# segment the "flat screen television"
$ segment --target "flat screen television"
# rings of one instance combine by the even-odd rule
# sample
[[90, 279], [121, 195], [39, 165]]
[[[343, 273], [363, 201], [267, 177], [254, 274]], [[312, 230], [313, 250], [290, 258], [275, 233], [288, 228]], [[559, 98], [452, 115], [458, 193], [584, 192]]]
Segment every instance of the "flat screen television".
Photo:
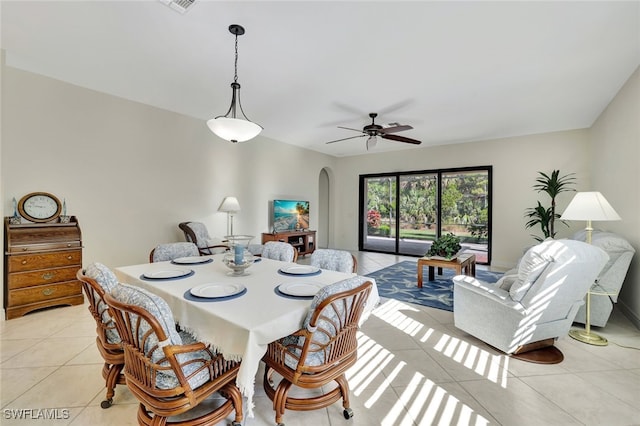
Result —
[[306, 229], [309, 229], [309, 201], [293, 200], [273, 200], [273, 228], [274, 232], [279, 232]]

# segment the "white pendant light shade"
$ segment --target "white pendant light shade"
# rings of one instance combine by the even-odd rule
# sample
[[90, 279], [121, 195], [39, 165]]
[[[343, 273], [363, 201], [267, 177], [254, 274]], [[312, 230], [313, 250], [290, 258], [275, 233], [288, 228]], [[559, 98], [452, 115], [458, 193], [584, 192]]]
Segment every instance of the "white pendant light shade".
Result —
[[235, 142], [244, 142], [257, 136], [262, 130], [261, 126], [253, 122], [241, 119], [222, 116], [207, 120], [207, 125], [214, 134], [225, 140]]

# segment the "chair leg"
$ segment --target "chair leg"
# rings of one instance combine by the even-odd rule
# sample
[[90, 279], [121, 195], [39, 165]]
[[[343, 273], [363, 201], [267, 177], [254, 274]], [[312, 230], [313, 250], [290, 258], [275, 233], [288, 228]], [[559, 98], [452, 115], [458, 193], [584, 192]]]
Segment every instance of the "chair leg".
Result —
[[273, 404], [276, 415], [275, 420], [278, 425], [282, 424], [282, 418], [284, 414], [285, 410], [285, 406], [287, 401], [287, 396], [290, 389], [291, 389], [292, 383], [287, 380], [283, 378], [280, 382], [278, 386], [273, 400]]
[[120, 379], [121, 372], [124, 366], [123, 364], [117, 364], [113, 365], [105, 362], [103, 369], [103, 377], [105, 380], [105, 386], [107, 389], [106, 399], [101, 402], [101, 408], [105, 409], [110, 407], [113, 402], [113, 397], [115, 394], [115, 388], [118, 383]]
[[349, 387], [348, 383], [344, 374], [343, 374], [338, 377], [335, 380], [338, 384], [340, 388], [342, 394], [343, 402], [343, 407], [345, 410], [350, 408], [349, 391]]
[[152, 413], [150, 414], [147, 410], [144, 404], [140, 403], [137, 415], [138, 424], [142, 426], [164, 426], [167, 424], [168, 418], [166, 417], [156, 415]]
[[237, 387], [234, 383], [230, 383], [220, 389], [219, 393], [231, 400], [234, 407], [235, 415], [235, 419], [233, 425], [237, 424], [241, 424], [243, 417], [243, 400], [242, 395]]

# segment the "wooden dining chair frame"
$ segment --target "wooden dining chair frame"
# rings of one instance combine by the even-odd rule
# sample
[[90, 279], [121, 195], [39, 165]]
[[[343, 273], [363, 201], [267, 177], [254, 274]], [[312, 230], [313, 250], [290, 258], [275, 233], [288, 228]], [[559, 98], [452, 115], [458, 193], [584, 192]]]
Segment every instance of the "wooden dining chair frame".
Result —
[[[158, 320], [146, 310], [138, 306], [122, 303], [108, 294], [104, 296], [122, 339], [125, 359], [124, 373], [128, 388], [140, 402], [137, 417], [139, 424], [148, 426], [169, 424], [174, 425], [195, 426], [214, 425], [235, 411], [233, 426], [240, 426], [243, 419], [242, 396], [235, 383], [240, 364], [239, 362], [225, 360], [221, 354], [213, 353], [208, 346], [201, 342], [178, 345], [167, 344], [162, 347], [168, 366], [155, 363], [138, 346], [138, 337], [143, 340], [142, 347], [152, 333], [156, 334], [158, 342], [170, 342]], [[166, 418], [188, 412], [216, 392], [228, 399], [214, 410], [203, 414], [195, 418], [171, 422]], [[171, 369], [179, 383], [176, 387], [169, 389], [157, 388], [155, 381], [157, 374]], [[181, 364], [176, 355], [185, 354], [206, 350], [211, 359], [207, 361], [201, 358]], [[212, 379], [196, 388], [192, 388], [188, 380], [204, 370], [208, 369]], [[187, 363], [202, 362], [202, 366], [186, 377], [182, 369]], [[151, 330], [145, 332], [143, 325], [145, 321]]]
[[[308, 327], [299, 330], [290, 336], [269, 344], [263, 359], [266, 365], [264, 374], [263, 387], [268, 397], [272, 400], [276, 415], [275, 420], [279, 426], [283, 425], [282, 418], [286, 409], [297, 411], [307, 411], [327, 407], [342, 398], [345, 419], [353, 417], [349, 399], [349, 386], [344, 373], [357, 362], [357, 336], [358, 324], [368, 298], [372, 290], [372, 283], [368, 280], [356, 288], [329, 296], [317, 306], [312, 315]], [[330, 321], [338, 332], [325, 343], [312, 339], [320, 319], [329, 319], [322, 313], [325, 308], [334, 310], [334, 312], [346, 312], [346, 318], [341, 318], [339, 323]], [[293, 385], [308, 389], [319, 388], [334, 381], [339, 385], [322, 395], [305, 398], [296, 398], [287, 396]], [[307, 357], [314, 352], [324, 353], [324, 362], [317, 366], [304, 365]], [[293, 369], [286, 365], [285, 356], [297, 358], [297, 367]], [[275, 388], [272, 378], [274, 371], [283, 377]], [[291, 343], [291, 336], [298, 337], [297, 342]], [[298, 358], [292, 350], [301, 351]], [[304, 337], [304, 342], [300, 347], [298, 343]], [[328, 336], [330, 332], [323, 330], [324, 334]]]
[[102, 319], [104, 311], [108, 309], [108, 305], [104, 298], [105, 292], [101, 286], [93, 279], [85, 275], [83, 270], [79, 269], [76, 275], [77, 279], [81, 281], [83, 289], [89, 302], [88, 309], [96, 323], [96, 345], [104, 361], [102, 371], [102, 375], [105, 381], [105, 386], [107, 390], [106, 399], [101, 402], [101, 406], [104, 410], [112, 405], [116, 385], [121, 385], [126, 384], [125, 376], [122, 372], [124, 365], [124, 352], [121, 344], [114, 344], [109, 342], [107, 338], [107, 330], [111, 330], [117, 333], [115, 322], [110, 325], [105, 324]]

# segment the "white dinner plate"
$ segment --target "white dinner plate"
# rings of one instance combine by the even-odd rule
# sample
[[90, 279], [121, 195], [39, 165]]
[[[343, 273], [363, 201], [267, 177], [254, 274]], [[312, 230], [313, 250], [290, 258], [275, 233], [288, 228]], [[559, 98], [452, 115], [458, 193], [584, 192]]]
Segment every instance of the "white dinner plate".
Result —
[[291, 275], [307, 275], [314, 274], [320, 271], [320, 268], [312, 266], [306, 265], [294, 265], [285, 267], [279, 269], [283, 273]]
[[244, 291], [244, 285], [236, 283], [208, 283], [193, 288], [189, 291], [193, 296], [205, 298], [220, 298], [232, 296]]
[[144, 278], [153, 279], [167, 279], [178, 278], [186, 276], [192, 273], [192, 270], [188, 269], [172, 269], [168, 270], [162, 270], [144, 273], [143, 276]]
[[207, 263], [211, 261], [212, 261], [212, 259], [207, 257], [199, 256], [192, 256], [188, 257], [182, 257], [174, 259], [172, 262], [176, 264], [196, 264]]
[[281, 293], [292, 296], [313, 296], [324, 286], [322, 283], [310, 281], [291, 281], [293, 282], [282, 283], [278, 288]]

